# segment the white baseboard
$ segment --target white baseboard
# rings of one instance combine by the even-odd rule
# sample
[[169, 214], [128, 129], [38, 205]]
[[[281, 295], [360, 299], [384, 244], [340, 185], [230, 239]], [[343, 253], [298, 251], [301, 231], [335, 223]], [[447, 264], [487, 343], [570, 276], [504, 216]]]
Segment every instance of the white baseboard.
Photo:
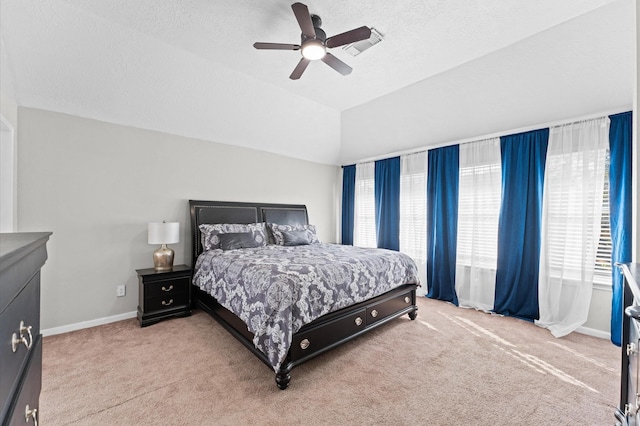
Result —
[[581, 327], [576, 330], [576, 332], [604, 339], [610, 340], [611, 338], [610, 332], [606, 332], [604, 331], [586, 327]]
[[56, 327], [41, 330], [42, 336], [48, 336], [60, 334], [78, 330], [93, 327], [136, 317], [137, 313], [138, 312], [134, 311], [108, 317], [100, 318], [92, 320]]

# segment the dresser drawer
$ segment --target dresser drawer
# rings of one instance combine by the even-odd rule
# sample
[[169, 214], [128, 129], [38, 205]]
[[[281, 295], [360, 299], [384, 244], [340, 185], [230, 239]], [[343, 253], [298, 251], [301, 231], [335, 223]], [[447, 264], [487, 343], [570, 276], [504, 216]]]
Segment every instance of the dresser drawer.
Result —
[[145, 299], [144, 304], [144, 311], [148, 313], [162, 310], [179, 308], [183, 308], [188, 305], [189, 301], [188, 293], [184, 292], [174, 293], [170, 295], [163, 295], [158, 297], [154, 297]]
[[351, 337], [359, 331], [365, 329], [365, 310], [364, 308], [346, 317], [337, 319], [331, 322], [322, 324], [323, 326], [302, 330], [294, 335], [291, 348], [291, 353], [292, 359], [298, 360], [301, 358], [313, 355], [320, 349], [326, 350], [345, 339]]
[[[13, 301], [0, 315], [0, 399], [3, 405], [1, 408], [4, 413], [5, 405], [13, 392], [14, 392], [25, 366], [28, 355], [33, 349], [33, 343], [40, 333], [40, 273], [38, 272], [21, 291]], [[24, 328], [21, 335], [20, 328], [21, 322], [24, 327], [32, 327], [28, 330]], [[17, 340], [16, 345], [12, 344], [14, 333]]]
[[366, 324], [370, 325], [383, 320], [390, 315], [392, 315], [405, 307], [408, 308], [412, 306], [412, 296], [410, 291], [367, 307], [366, 312]]
[[149, 299], [155, 297], [172, 297], [178, 293], [184, 293], [188, 292], [190, 282], [190, 278], [177, 278], [175, 279], [171, 279], [152, 282], [146, 282], [143, 284], [144, 290], [144, 298]]
[[10, 407], [6, 417], [3, 426], [16, 425], [35, 425], [33, 416], [27, 421], [25, 416], [28, 410], [35, 410], [32, 415], [39, 419], [39, 398], [42, 382], [42, 339], [39, 335], [31, 348], [24, 378], [21, 382]]

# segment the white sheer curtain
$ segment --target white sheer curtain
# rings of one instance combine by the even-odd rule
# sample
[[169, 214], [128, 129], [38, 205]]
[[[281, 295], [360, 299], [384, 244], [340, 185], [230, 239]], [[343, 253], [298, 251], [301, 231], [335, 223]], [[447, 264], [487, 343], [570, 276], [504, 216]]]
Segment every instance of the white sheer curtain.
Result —
[[498, 226], [501, 198], [501, 162], [500, 139], [494, 138], [480, 141], [461, 144], [459, 154], [459, 192], [456, 270], [456, 289], [459, 305], [491, 312], [494, 307], [497, 255]]
[[539, 284], [539, 299], [540, 319], [535, 324], [549, 329], [555, 337], [561, 337], [577, 329], [586, 321], [590, 304], [600, 229], [606, 158], [608, 146], [609, 119], [605, 117], [598, 119], [551, 128], [545, 169], [543, 209], [543, 221]]
[[422, 286], [421, 293], [427, 292], [426, 277], [426, 192], [427, 170], [427, 151], [417, 153], [400, 156], [400, 170], [400, 251], [412, 257], [418, 266], [419, 276]]
[[354, 246], [369, 247], [377, 248], [375, 218], [375, 162], [372, 162], [356, 164], [356, 172], [354, 202]]

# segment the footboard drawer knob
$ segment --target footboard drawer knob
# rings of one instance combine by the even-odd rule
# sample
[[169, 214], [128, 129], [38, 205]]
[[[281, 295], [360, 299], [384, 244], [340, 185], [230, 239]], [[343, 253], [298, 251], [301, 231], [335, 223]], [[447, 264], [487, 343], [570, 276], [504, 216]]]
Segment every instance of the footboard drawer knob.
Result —
[[406, 296], [404, 299], [405, 303], [409, 304], [411, 301], [410, 297]]
[[306, 349], [310, 346], [310, 341], [307, 339], [303, 339], [300, 343], [300, 345], [301, 349], [305, 350]]
[[362, 325], [363, 321], [361, 317], [357, 317], [355, 320], [355, 324], [358, 326]]
[[374, 310], [371, 311], [371, 315], [374, 319], [375, 318], [378, 316], [378, 311], [374, 309]]

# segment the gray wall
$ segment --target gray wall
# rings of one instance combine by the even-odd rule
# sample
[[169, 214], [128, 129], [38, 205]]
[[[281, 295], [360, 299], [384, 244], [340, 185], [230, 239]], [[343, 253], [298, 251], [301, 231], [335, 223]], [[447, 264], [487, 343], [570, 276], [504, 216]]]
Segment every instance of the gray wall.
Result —
[[[321, 240], [335, 243], [339, 168], [243, 148], [118, 125], [42, 110], [18, 108], [18, 231], [52, 231], [53, 235], [48, 246], [49, 258], [42, 272], [42, 329], [53, 328], [131, 312], [136, 309], [138, 299], [135, 269], [152, 267], [151, 254], [156, 247], [147, 244], [147, 223], [153, 221], [180, 221], [181, 241], [171, 247], [176, 251], [175, 264], [190, 263], [188, 200], [193, 199], [307, 204], [311, 224], [317, 224]], [[124, 284], [127, 289], [126, 297], [116, 298], [116, 286]]]

